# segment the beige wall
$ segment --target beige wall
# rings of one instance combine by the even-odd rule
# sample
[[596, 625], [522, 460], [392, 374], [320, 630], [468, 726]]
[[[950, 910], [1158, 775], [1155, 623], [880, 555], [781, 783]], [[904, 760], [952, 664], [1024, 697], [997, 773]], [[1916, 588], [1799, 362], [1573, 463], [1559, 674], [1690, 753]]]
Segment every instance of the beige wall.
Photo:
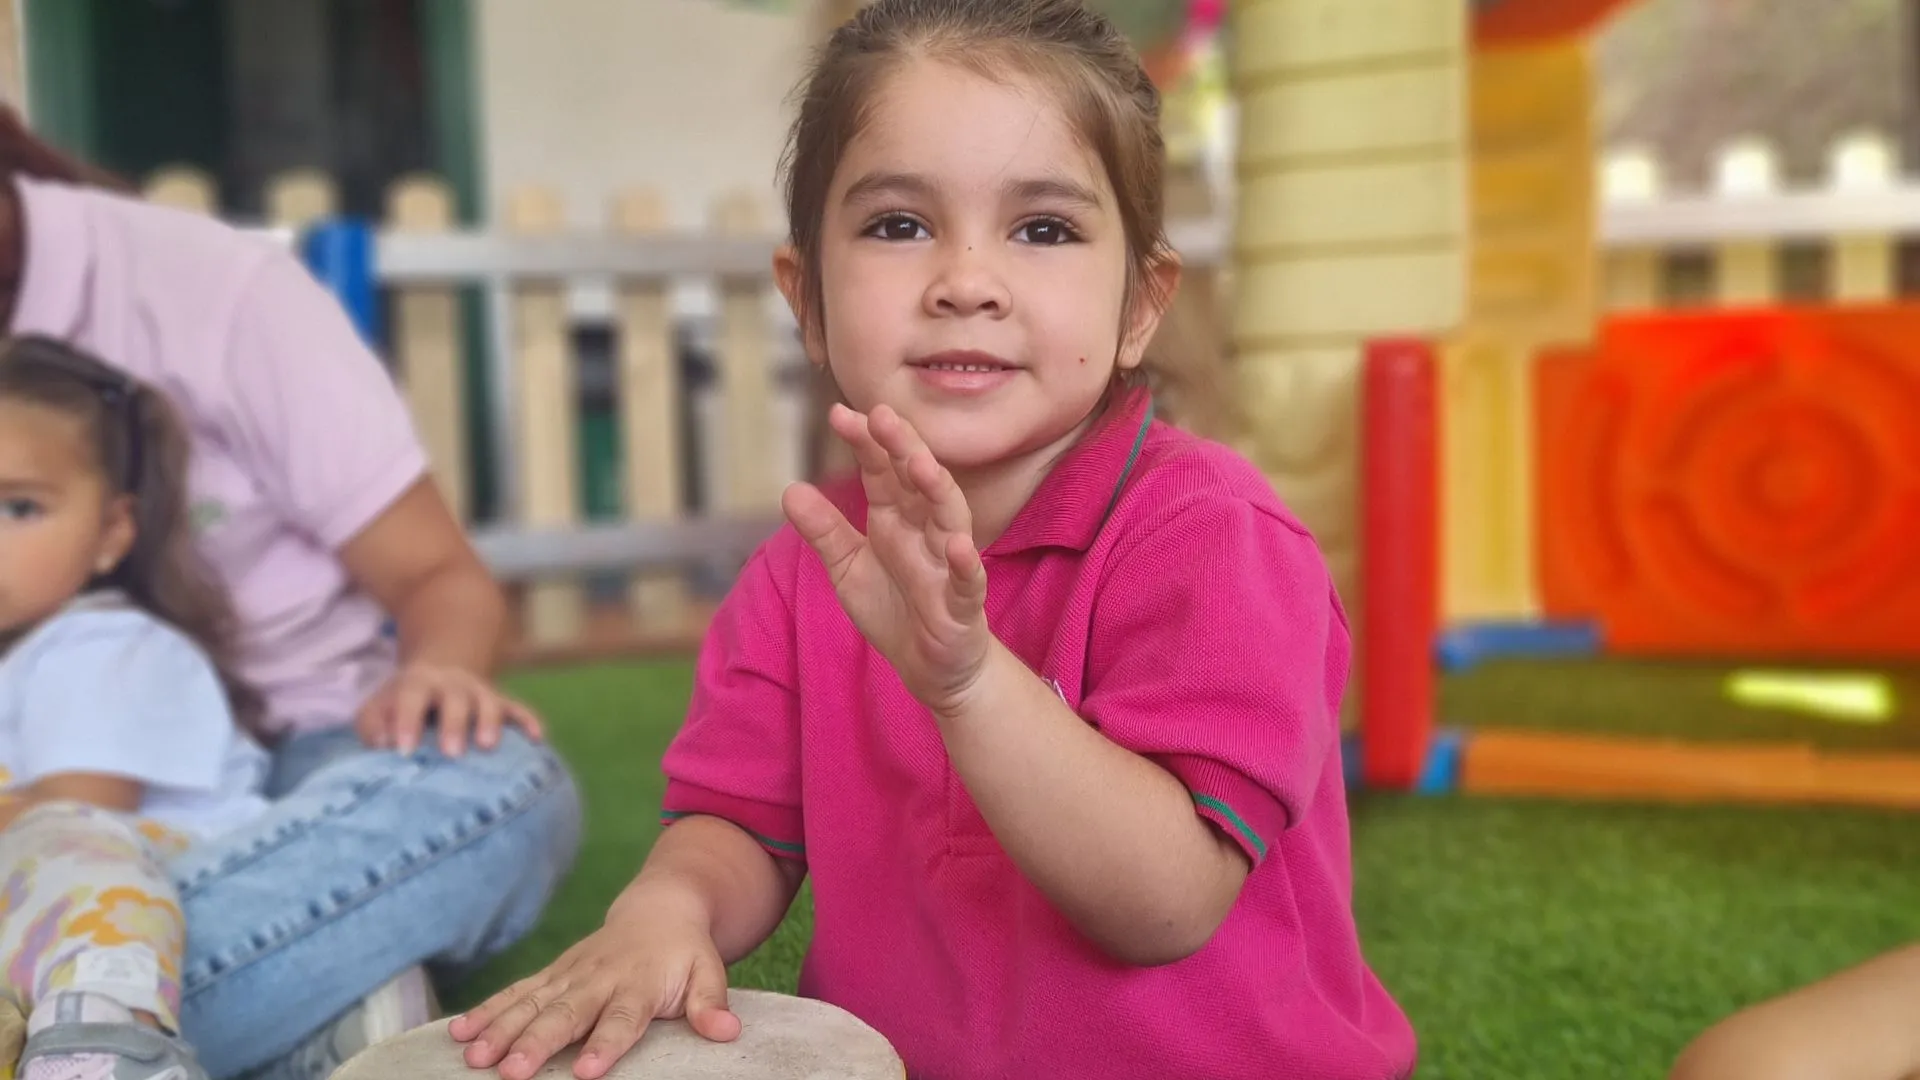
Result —
[[712, 199], [725, 190], [750, 190], [763, 198], [769, 224], [779, 223], [773, 176], [788, 115], [786, 101], [805, 61], [808, 22], [803, 16], [741, 11], [717, 0], [487, 0], [477, 5], [483, 149], [489, 195], [496, 213], [515, 184], [544, 183], [559, 189], [574, 225], [600, 226], [614, 192], [632, 185], [653, 185], [666, 197], [675, 225], [702, 225]]

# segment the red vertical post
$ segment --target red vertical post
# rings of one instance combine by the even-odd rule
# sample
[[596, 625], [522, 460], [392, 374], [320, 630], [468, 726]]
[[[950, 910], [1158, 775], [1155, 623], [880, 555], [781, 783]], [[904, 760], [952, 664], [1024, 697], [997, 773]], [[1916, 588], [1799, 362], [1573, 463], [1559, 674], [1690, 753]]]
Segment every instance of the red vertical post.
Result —
[[1431, 343], [1412, 340], [1384, 340], [1367, 345], [1361, 386], [1361, 581], [1360, 660], [1362, 775], [1365, 785], [1406, 790], [1415, 786], [1425, 765], [1433, 725], [1435, 673], [1432, 652], [1438, 624], [1439, 505], [1437, 359]]

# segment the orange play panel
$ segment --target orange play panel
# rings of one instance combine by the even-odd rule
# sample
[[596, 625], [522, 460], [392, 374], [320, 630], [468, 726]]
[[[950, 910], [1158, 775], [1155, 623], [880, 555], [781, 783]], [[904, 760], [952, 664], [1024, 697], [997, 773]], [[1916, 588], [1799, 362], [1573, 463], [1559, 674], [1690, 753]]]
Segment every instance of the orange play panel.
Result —
[[1592, 32], [1611, 15], [1633, 4], [1637, 0], [1467, 0], [1472, 3], [1474, 43], [1478, 45], [1491, 46], [1540, 43], [1572, 38]]
[[1596, 619], [1610, 652], [1629, 654], [1920, 658], [1920, 305], [1890, 305], [1829, 310], [1710, 312], [1608, 318], [1594, 346], [1543, 353], [1536, 380], [1537, 518], [1541, 600], [1549, 617]]
[[1826, 753], [1802, 744], [1717, 744], [1535, 732], [1476, 729], [1464, 745], [1460, 789], [1472, 794], [1622, 800], [1843, 805], [1920, 810], [1920, 755], [1888, 753]]

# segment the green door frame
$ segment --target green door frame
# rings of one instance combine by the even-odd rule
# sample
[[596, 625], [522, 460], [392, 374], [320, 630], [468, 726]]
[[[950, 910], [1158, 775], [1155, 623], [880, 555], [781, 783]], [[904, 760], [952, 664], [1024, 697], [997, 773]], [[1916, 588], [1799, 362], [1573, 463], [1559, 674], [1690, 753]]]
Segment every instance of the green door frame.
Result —
[[[97, 53], [94, 29], [97, 0], [24, 0], [24, 51], [27, 60], [29, 122], [37, 133], [78, 156], [94, 160], [99, 153], [101, 128], [94, 77]], [[479, 157], [478, 97], [470, 0], [418, 0], [429, 77], [429, 100], [437, 171], [454, 188], [460, 221], [477, 222], [485, 201]]]
[[[457, 221], [470, 227], [482, 221], [486, 200], [481, 154], [480, 95], [476, 67], [474, 13], [471, 0], [416, 0], [428, 80], [428, 107], [433, 146], [433, 170], [453, 188]], [[102, 147], [102, 122], [97, 101], [95, 71], [99, 51], [95, 31], [96, 0], [24, 0], [23, 50], [27, 62], [29, 123], [38, 134], [79, 157], [98, 161]], [[472, 506], [481, 521], [492, 515], [497, 493], [487, 421], [492, 416], [487, 357], [489, 327], [483, 290], [463, 289], [462, 307], [472, 483]]]
[[[484, 220], [487, 196], [481, 159], [481, 93], [476, 70], [477, 56], [472, 0], [415, 0], [419, 8], [429, 81], [429, 105], [437, 171], [453, 190], [458, 221], [471, 228]], [[471, 286], [460, 291], [467, 440], [470, 512], [476, 523], [494, 519], [500, 511], [493, 441], [490, 435], [493, 406], [489, 356], [491, 328], [485, 290]]]
[[78, 157], [95, 159], [99, 146], [99, 127], [95, 95], [94, 64], [96, 53], [93, 31], [95, 0], [26, 0], [22, 7], [24, 40], [22, 48], [26, 60], [28, 120], [33, 129], [48, 140]]
[[458, 220], [471, 225], [480, 219], [486, 201], [480, 160], [479, 97], [471, 0], [417, 0], [429, 81], [428, 96], [437, 173], [454, 189]]

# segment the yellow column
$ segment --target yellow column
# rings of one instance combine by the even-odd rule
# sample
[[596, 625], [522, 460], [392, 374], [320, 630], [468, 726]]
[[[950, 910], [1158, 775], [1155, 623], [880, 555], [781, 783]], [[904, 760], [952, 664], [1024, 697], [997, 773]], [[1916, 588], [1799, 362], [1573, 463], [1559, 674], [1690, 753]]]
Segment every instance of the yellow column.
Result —
[[1532, 367], [1542, 345], [1588, 342], [1596, 322], [1595, 183], [1591, 74], [1584, 41], [1482, 50], [1473, 57], [1470, 94], [1472, 254], [1467, 331], [1444, 354], [1443, 609], [1449, 619], [1524, 618], [1538, 615], [1534, 543]]
[[1232, 69], [1239, 109], [1238, 204], [1231, 324], [1240, 390], [1250, 418], [1247, 450], [1318, 538], [1351, 615], [1359, 612], [1358, 547], [1358, 368], [1365, 341], [1396, 334], [1439, 338], [1457, 327], [1464, 309], [1466, 224], [1465, 170], [1468, 4], [1451, 0], [1235, 0]]

